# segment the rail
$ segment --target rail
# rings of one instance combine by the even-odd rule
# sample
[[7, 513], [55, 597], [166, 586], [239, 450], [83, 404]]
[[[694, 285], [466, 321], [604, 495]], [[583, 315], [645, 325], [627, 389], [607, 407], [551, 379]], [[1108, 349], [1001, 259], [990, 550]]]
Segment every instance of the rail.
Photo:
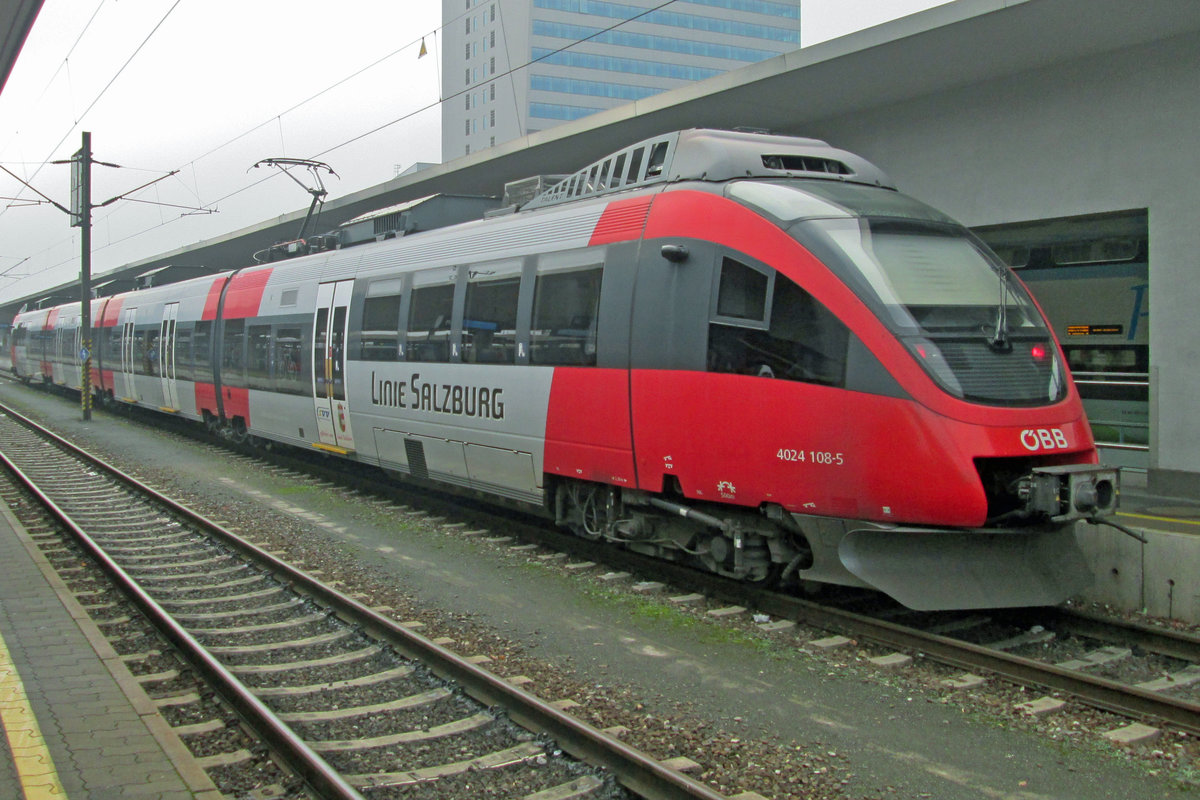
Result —
[[[610, 770], [619, 783], [638, 795], [657, 800], [725, 800], [724, 796], [686, 775], [668, 767], [606, 733], [596, 729], [317, 580], [100, 459], [12, 409], [0, 404], [0, 412], [53, 441], [56, 445], [169, 509], [175, 514], [216, 537], [296, 591], [311, 598], [412, 659], [428, 666], [434, 673], [461, 686], [470, 695], [486, 705], [503, 707], [512, 721], [527, 729], [548, 735], [564, 751], [581, 760]], [[130, 594], [168, 638], [191, 656], [192, 644], [201, 653], [193, 663], [206, 675], [215, 675], [222, 693], [264, 739], [290, 748], [283, 754], [291, 767], [324, 797], [360, 798], [358, 792], [350, 786], [235, 678], [209, 656], [206, 651], [112, 561], [59, 509], [54, 513], [121, 583], [132, 587]], [[58, 508], [25, 477], [21, 479], [51, 508]], [[22, 472], [0, 452], [0, 459], [18, 476]]]

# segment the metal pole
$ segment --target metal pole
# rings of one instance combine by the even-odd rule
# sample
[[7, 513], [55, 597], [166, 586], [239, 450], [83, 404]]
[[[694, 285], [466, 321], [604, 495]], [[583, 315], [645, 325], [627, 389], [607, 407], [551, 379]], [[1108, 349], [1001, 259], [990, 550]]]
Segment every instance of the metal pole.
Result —
[[80, 281], [81, 303], [81, 398], [82, 420], [86, 422], [91, 419], [91, 406], [92, 398], [90, 373], [92, 360], [91, 319], [91, 197], [91, 133], [84, 131], [82, 135], [82, 146], [78, 155], [82, 162], [81, 177], [82, 178], [80, 211], [81, 243], [81, 272]]

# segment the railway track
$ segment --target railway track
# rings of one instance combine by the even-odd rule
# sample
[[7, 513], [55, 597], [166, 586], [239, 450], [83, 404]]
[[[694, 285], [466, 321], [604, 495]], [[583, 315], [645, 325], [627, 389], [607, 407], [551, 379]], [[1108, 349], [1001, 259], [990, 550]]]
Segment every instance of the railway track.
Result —
[[[440, 797], [523, 797], [532, 800], [563, 800], [576, 797], [721, 798], [706, 786], [642, 754], [328, 586], [62, 440], [11, 410], [0, 406], [0, 457], [11, 472], [103, 568], [163, 635], [285, 765], [318, 796], [332, 798]], [[185, 737], [211, 734], [215, 723], [197, 720], [181, 731]], [[169, 684], [173, 675], [153, 676]]]
[[[945, 612], [934, 614], [912, 612], [889, 601], [881, 605], [875, 595], [866, 600], [850, 592], [846, 601], [819, 602], [701, 573], [673, 564], [648, 560], [623, 550], [610, 557], [594, 544], [584, 542], [583, 549], [611, 566], [667, 582], [680, 592], [702, 593], [712, 604], [735, 606], [903, 654], [916, 655], [964, 670], [965, 675], [992, 675], [1015, 684], [1062, 693], [1093, 707], [1136, 720], [1154, 721], [1200, 736], [1200, 639], [1191, 635], [1119, 619], [1103, 617], [1065, 606], [984, 613]], [[870, 610], [852, 610], [865, 604]]]
[[[1200, 736], [1200, 638], [1107, 617], [1098, 617], [1067, 607], [980, 614], [915, 614], [892, 604], [856, 612], [854, 608], [876, 604], [853, 593], [843, 603], [816, 602], [792, 595], [776, 593], [565, 534], [524, 517], [498, 516], [473, 504], [469, 511], [454, 513], [454, 500], [443, 497], [432, 501], [423, 490], [413, 503], [457, 519], [469, 518], [471, 526], [499, 527], [522, 540], [570, 555], [574, 561], [588, 560], [666, 584], [680, 593], [703, 594], [707, 606], [739, 606], [805, 627], [843, 635], [861, 643], [935, 660], [973, 674], [992, 675], [1019, 686], [1040, 687], [1127, 718], [1167, 725]], [[366, 471], [354, 477], [355, 488], [396, 499], [406, 488]], [[242, 447], [243, 456], [261, 457], [291, 469], [310, 470], [313, 462], [279, 453], [249, 453]], [[316, 474], [329, 478], [318, 463]]]

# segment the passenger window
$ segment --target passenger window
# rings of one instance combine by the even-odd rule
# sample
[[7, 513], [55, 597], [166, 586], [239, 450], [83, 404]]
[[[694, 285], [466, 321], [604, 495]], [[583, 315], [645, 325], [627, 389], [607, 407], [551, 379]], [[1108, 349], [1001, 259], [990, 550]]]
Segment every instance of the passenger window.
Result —
[[330, 362], [332, 373], [332, 400], [345, 400], [345, 378], [344, 374], [345, 362], [345, 341], [347, 306], [335, 306], [333, 310], [333, 316], [330, 328]]
[[134, 370], [136, 374], [157, 376], [157, 349], [158, 329], [144, 329], [135, 331], [134, 338]]
[[[123, 326], [112, 326], [102, 329], [104, 333], [104, 342], [103, 357], [106, 369], [113, 368], [119, 369], [121, 365], [121, 338]], [[16, 342], [17, 346], [25, 344], [26, 330], [22, 328], [18, 332], [21, 338]]]
[[[849, 333], [845, 325], [806, 291], [783, 275], [775, 273], [769, 306], [763, 301], [770, 324], [766, 326], [752, 324], [757, 304], [744, 305], [731, 303], [710, 325], [708, 351], [708, 371], [793, 380], [832, 386], [844, 386]], [[739, 311], [748, 314], [745, 325], [725, 320], [738, 316]], [[743, 299], [753, 299], [753, 293], [742, 292]], [[725, 276], [721, 275], [721, 290], [726, 286]], [[732, 276], [729, 285], [738, 285]], [[718, 309], [722, 309], [722, 300], [718, 298]], [[731, 276], [739, 271], [731, 269]]]
[[271, 341], [269, 325], [256, 325], [249, 327], [247, 336], [248, 358], [246, 371], [249, 388], [267, 391], [272, 391], [270, 363], [270, 347]]
[[489, 267], [472, 270], [467, 287], [462, 332], [462, 355], [464, 361], [475, 363], [515, 364], [516, 349], [517, 305], [520, 286], [520, 262], [511, 266]]
[[311, 392], [303, 380], [304, 375], [302, 330], [299, 326], [279, 327], [274, 341], [275, 349], [274, 362], [276, 391], [288, 394], [305, 395]]
[[[211, 335], [213, 322], [209, 321], [201, 321], [196, 323], [194, 333], [192, 354], [195, 367], [195, 378], [196, 382], [213, 383], [213, 375], [211, 357]], [[120, 363], [120, 357], [118, 352], [115, 363]]]
[[221, 364], [222, 372], [221, 376], [222, 384], [233, 387], [246, 387], [244, 354], [245, 336], [245, 320], [226, 320], [224, 324], [222, 359]]
[[531, 364], [591, 366], [596, 364], [596, 337], [602, 274], [602, 266], [589, 266], [581, 268], [538, 273], [535, 286], [534, 315], [530, 338], [530, 360]]
[[313, 353], [312, 367], [314, 394], [317, 398], [328, 397], [328, 390], [326, 384], [327, 348], [327, 338], [329, 318], [329, 308], [321, 307], [317, 309], [314, 324]]
[[193, 332], [191, 328], [186, 327], [186, 323], [181, 323], [176, 326], [175, 339], [175, 380], [193, 380], [192, 365], [192, 338]]
[[428, 273], [414, 275], [414, 288], [411, 293], [407, 337], [407, 360], [421, 362], [449, 362], [451, 358], [451, 337], [456, 268], [444, 270], [432, 270]]
[[399, 361], [399, 324], [401, 297], [401, 279], [384, 280], [370, 283], [364, 303], [361, 340], [359, 358], [365, 361]]

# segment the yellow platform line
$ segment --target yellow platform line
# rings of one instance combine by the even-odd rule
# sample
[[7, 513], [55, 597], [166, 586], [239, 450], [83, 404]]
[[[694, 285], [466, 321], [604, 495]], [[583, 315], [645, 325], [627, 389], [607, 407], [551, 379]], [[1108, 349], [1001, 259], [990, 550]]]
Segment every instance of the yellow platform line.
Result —
[[1148, 515], [1128, 512], [1118, 512], [1116, 516], [1157, 521], [1175, 523], [1185, 525], [1200, 526], [1200, 521], [1182, 519], [1170, 517]]
[[13, 761], [25, 800], [60, 800], [66, 797], [51, 756], [31, 708], [24, 688], [3, 638], [0, 635], [0, 727], [4, 729], [13, 757]]

